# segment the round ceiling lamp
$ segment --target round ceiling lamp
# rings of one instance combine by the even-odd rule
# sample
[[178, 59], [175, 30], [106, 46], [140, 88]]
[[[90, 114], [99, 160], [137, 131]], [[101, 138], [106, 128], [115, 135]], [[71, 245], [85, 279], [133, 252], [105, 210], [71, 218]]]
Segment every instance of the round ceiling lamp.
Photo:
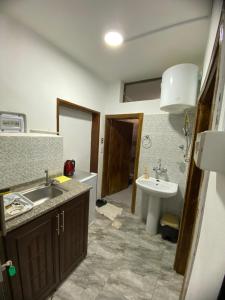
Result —
[[105, 34], [104, 39], [105, 43], [111, 47], [116, 47], [120, 46], [123, 42], [124, 40], [123, 35], [116, 31], [110, 31]]

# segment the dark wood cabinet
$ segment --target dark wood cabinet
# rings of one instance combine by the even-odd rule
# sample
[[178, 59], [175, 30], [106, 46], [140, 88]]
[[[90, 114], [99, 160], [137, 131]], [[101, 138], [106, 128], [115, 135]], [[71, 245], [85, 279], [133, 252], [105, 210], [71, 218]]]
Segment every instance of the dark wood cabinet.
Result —
[[61, 281], [66, 278], [85, 257], [87, 252], [88, 220], [89, 196], [89, 192], [86, 192], [54, 210], [9, 233], [6, 237], [7, 258], [13, 260], [17, 270], [17, 275], [10, 280], [12, 294], [12, 298], [18, 300], [39, 300], [44, 299], [53, 292]]
[[58, 271], [59, 262], [58, 261], [58, 252], [59, 246], [57, 233], [55, 229], [56, 227], [56, 220], [57, 210], [55, 210], [13, 231], [6, 236], [7, 257], [13, 261], [17, 270], [17, 275], [10, 280], [13, 299], [22, 300], [30, 300], [41, 299], [49, 294], [51, 291], [57, 284], [59, 280]]
[[70, 201], [61, 207], [60, 217], [61, 219], [60, 250], [60, 278], [61, 280], [65, 279], [68, 275], [80, 262], [85, 257], [87, 253], [87, 249], [88, 219], [88, 207], [89, 201], [86, 201], [86, 195], [82, 194], [74, 203]]

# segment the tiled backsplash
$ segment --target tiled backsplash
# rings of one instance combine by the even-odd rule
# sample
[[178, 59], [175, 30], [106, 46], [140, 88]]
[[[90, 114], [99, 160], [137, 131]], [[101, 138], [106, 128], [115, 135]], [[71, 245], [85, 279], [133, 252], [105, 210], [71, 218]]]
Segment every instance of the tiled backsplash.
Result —
[[[179, 190], [177, 196], [170, 198], [161, 200], [162, 206], [162, 212], [168, 212], [180, 215], [183, 207], [188, 164], [184, 162], [184, 152], [179, 147], [179, 145], [185, 145], [185, 140], [183, 131], [184, 123], [184, 115], [166, 114], [158, 114], [154, 115], [145, 115], [144, 117], [142, 135], [142, 142], [144, 136], [149, 135], [151, 140], [151, 148], [146, 148], [141, 145], [139, 168], [139, 177], [144, 173], [144, 168], [147, 167], [150, 172], [150, 176], [156, 177], [153, 167], [158, 165], [157, 164], [158, 159], [162, 158], [162, 167], [167, 167], [167, 173], [160, 176], [159, 178], [171, 181], [179, 184]], [[147, 211], [146, 203], [142, 203], [140, 191], [138, 189], [136, 204], [136, 213], [144, 218]], [[195, 115], [191, 114], [191, 124]]]
[[0, 189], [6, 188], [39, 179], [45, 176], [44, 170], [48, 169], [50, 174], [57, 174], [62, 172], [63, 168], [63, 138], [59, 136], [34, 134], [0, 134]]

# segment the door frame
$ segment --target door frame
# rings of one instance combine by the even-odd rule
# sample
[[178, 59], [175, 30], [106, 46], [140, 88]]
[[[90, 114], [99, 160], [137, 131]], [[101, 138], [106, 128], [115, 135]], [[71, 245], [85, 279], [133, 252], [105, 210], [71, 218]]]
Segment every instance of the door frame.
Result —
[[187, 267], [189, 262], [194, 254], [190, 252], [194, 242], [194, 235], [197, 229], [198, 231], [201, 224], [198, 222], [199, 214], [203, 214], [203, 210], [199, 212], [199, 207], [201, 202], [200, 195], [204, 192], [202, 189], [206, 188], [204, 183], [207, 173], [196, 167], [194, 160], [194, 150], [197, 133], [201, 132], [205, 130], [209, 130], [213, 127], [215, 120], [214, 116], [217, 111], [218, 103], [219, 100], [217, 96], [221, 59], [220, 27], [223, 26], [223, 18], [221, 17], [209, 65], [205, 80], [198, 98], [197, 113], [195, 121], [195, 127], [193, 136], [191, 158], [188, 173], [184, 204], [177, 247], [174, 265], [174, 269], [178, 273], [186, 276]]
[[[105, 118], [105, 128], [104, 147], [103, 168], [102, 185], [102, 189], [101, 196], [104, 197], [108, 194], [108, 187], [109, 189], [108, 180], [108, 175], [107, 177], [108, 170], [109, 148], [109, 136], [111, 124], [110, 120], [116, 120], [137, 119], [138, 121], [138, 129], [137, 140], [135, 157], [134, 174], [134, 183], [136, 179], [137, 179], [138, 173], [139, 160], [142, 130], [143, 118], [144, 113], [133, 113], [129, 114], [124, 114], [106, 115]], [[131, 211], [134, 215], [135, 212], [136, 200], [136, 185], [135, 183], [133, 184], [132, 191]]]
[[[212, 127], [217, 131], [218, 121], [220, 116], [221, 110], [221, 101], [223, 97], [224, 93], [225, 77], [225, 42], [224, 33], [225, 27], [225, 4], [223, 4], [221, 16], [214, 45], [209, 67], [208, 70], [204, 86], [203, 88], [202, 97], [204, 97], [204, 93], [209, 85], [213, 70], [216, 66], [217, 69], [216, 74], [216, 79], [213, 97], [214, 109], [214, 113], [212, 121]], [[181, 292], [180, 299], [185, 299], [188, 287], [190, 280], [198, 245], [204, 213], [205, 202], [209, 176], [210, 171], [206, 171], [202, 181], [202, 185], [199, 197], [197, 212], [193, 234], [191, 246], [187, 267], [184, 278]], [[224, 34], [221, 36], [221, 32]]]
[[76, 111], [80, 111], [84, 112], [89, 113], [92, 115], [92, 120], [91, 139], [91, 143], [90, 164], [90, 172], [98, 173], [98, 169], [99, 151], [99, 144], [100, 124], [100, 112], [91, 109], [86, 107], [81, 106], [72, 102], [67, 101], [59, 98], [57, 98], [56, 117], [56, 122], [57, 132], [59, 135], [59, 125], [60, 127], [59, 121], [60, 107], [65, 107], [76, 110]]

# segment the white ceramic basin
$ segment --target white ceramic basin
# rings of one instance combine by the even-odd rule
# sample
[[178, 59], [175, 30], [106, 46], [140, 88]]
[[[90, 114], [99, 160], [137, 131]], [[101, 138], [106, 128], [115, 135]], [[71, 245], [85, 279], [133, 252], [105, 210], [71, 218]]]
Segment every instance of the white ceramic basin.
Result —
[[149, 177], [149, 179], [144, 179], [143, 175], [136, 180], [136, 182], [137, 186], [142, 190], [152, 195], [153, 196], [160, 198], [168, 198], [176, 195], [178, 190], [178, 184], [170, 182], [165, 181], [160, 179], [152, 178], [154, 177]]
[[145, 179], [143, 175], [136, 180], [137, 187], [142, 191], [142, 200], [146, 199], [148, 202], [148, 208], [146, 224], [146, 229], [149, 233], [149, 234], [153, 235], [157, 234], [160, 214], [161, 208], [161, 198], [168, 198], [176, 195], [178, 190], [178, 184], [150, 177], [149, 179]]

